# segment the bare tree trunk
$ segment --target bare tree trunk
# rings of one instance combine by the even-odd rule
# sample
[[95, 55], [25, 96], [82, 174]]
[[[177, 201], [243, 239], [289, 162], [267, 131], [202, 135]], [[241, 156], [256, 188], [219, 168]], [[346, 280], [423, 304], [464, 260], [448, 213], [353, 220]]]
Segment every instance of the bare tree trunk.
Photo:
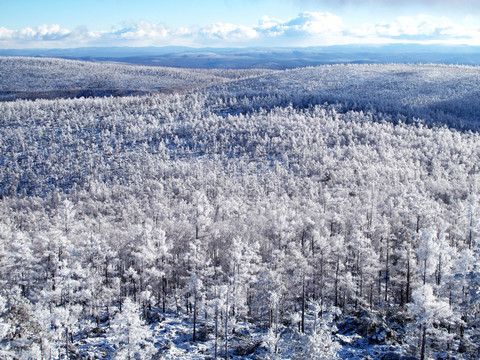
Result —
[[226, 302], [225, 321], [225, 360], [228, 360], [228, 313], [229, 299], [228, 292], [227, 290], [226, 298]]
[[425, 360], [426, 342], [426, 326], [422, 324], [422, 328], [421, 333], [422, 331], [421, 337], [422, 335], [421, 341], [420, 358], [420, 360]]
[[162, 283], [162, 297], [163, 295], [162, 302], [162, 309], [164, 314], [165, 314], [166, 308], [166, 299], [167, 283], [167, 279], [164, 277], [163, 276]]
[[338, 305], [338, 286], [339, 268], [339, 257], [337, 256], [336, 268], [334, 285], [335, 289], [335, 299], [334, 304], [336, 308]]
[[407, 267], [407, 271], [406, 288], [406, 303], [409, 303], [410, 301], [410, 293], [411, 279], [410, 260], [410, 251], [408, 251]]
[[473, 223], [473, 214], [470, 214], [470, 220], [468, 244], [469, 249], [471, 249], [473, 244], [473, 233], [472, 229]]
[[196, 340], [196, 335], [197, 311], [197, 295], [195, 292], [194, 297], [194, 301], [193, 318], [193, 341], [195, 344]]
[[386, 243], [386, 260], [385, 279], [385, 291], [384, 298], [386, 304], [388, 300], [388, 292], [389, 274], [389, 239], [387, 236]]
[[427, 260], [425, 257], [424, 262], [423, 281], [423, 285], [427, 284], [426, 283], [426, 272]]
[[218, 353], [218, 305], [215, 305], [215, 359], [217, 359]]
[[305, 331], [305, 276], [303, 277], [302, 292], [302, 309], [301, 326], [301, 332], [304, 333]]
[[68, 328], [65, 328], [65, 336], [66, 338], [65, 343], [65, 347], [66, 359], [69, 359], [69, 347], [68, 343], [69, 341], [68, 337], [69, 335]]

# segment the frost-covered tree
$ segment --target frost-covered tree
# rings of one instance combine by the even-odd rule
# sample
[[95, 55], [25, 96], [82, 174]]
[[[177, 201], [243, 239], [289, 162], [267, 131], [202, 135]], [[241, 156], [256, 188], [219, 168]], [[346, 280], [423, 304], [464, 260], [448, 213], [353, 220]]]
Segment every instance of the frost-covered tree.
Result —
[[19, 354], [26, 358], [30, 356], [38, 356], [40, 347], [42, 342], [42, 328], [39, 323], [31, 303], [27, 298], [23, 297], [22, 292], [18, 287], [5, 291], [1, 298], [2, 311], [0, 315], [2, 331], [2, 345], [0, 348], [6, 358], [17, 356]]
[[301, 339], [296, 348], [294, 358], [303, 360], [312, 359], [320, 360], [339, 359], [338, 351], [339, 345], [332, 340], [332, 336], [328, 328], [324, 328], [322, 327], [313, 332], [301, 335]]
[[444, 299], [438, 298], [434, 293], [433, 287], [429, 284], [424, 284], [412, 292], [412, 303], [408, 305], [409, 310], [415, 317], [415, 321], [414, 326], [416, 327], [415, 336], [410, 336], [410, 342], [417, 351], [418, 356], [422, 360], [426, 359], [428, 355], [428, 347], [429, 343], [438, 343], [442, 344], [448, 336], [446, 329], [446, 324], [452, 320], [452, 312], [448, 302]]
[[195, 342], [197, 338], [197, 322], [200, 305], [201, 307], [202, 297], [203, 283], [195, 273], [190, 278], [186, 287], [186, 291], [190, 294], [189, 300], [193, 305], [193, 330], [192, 341]]
[[332, 337], [331, 324], [332, 318], [331, 314], [325, 314], [325, 316], [321, 317], [325, 310], [320, 301], [314, 300], [309, 303], [309, 312], [311, 316], [309, 329], [304, 333], [299, 334], [299, 340], [293, 344], [293, 357], [300, 359], [339, 359], [338, 352], [340, 346]]
[[154, 355], [155, 351], [151, 338], [152, 334], [150, 329], [141, 318], [141, 313], [138, 307], [130, 298], [126, 298], [123, 303], [122, 310], [115, 315], [111, 321], [110, 328], [108, 335], [108, 339], [113, 348], [114, 357], [118, 359], [149, 359]]
[[8, 308], [7, 301], [3, 295], [0, 295], [0, 340], [1, 338], [0, 356], [6, 358], [14, 356], [14, 352], [10, 350], [10, 333], [11, 325], [10, 325], [7, 312]]

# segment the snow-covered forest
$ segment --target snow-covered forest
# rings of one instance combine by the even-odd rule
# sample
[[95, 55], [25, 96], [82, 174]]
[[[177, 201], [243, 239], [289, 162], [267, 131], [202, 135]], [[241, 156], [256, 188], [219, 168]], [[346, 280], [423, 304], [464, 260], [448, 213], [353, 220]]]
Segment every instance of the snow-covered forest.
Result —
[[[480, 152], [479, 119], [480, 68], [474, 67], [430, 65], [336, 65], [280, 71], [242, 70], [187, 70], [53, 60], [1, 58], [0, 76], [2, 93], [14, 98], [26, 90], [35, 99], [0, 102], [0, 357], [25, 359], [116, 358], [202, 359], [206, 358], [267, 359], [472, 359], [480, 357]], [[72, 97], [101, 78], [103, 89], [142, 90], [147, 94], [121, 97], [55, 98]]]
[[22, 58], [16, 57], [0, 57], [0, 101], [23, 99], [33, 100], [39, 98], [47, 99], [81, 97], [108, 96], [143, 95], [147, 94], [183, 91], [216, 84], [220, 84], [231, 79], [242, 79], [271, 72], [271, 70], [189, 69], [180, 69], [164, 67], [144, 66], [133, 66], [117, 63], [101, 63], [55, 59]]

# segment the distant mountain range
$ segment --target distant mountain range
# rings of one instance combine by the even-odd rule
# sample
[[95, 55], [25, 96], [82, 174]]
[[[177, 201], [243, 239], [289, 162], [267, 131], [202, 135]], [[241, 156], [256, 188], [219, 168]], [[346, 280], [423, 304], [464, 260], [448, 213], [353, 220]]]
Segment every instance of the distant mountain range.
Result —
[[66, 49], [0, 49], [0, 56], [50, 57], [94, 61], [111, 61], [145, 65], [197, 68], [257, 68], [284, 69], [307, 66], [344, 63], [431, 63], [473, 65], [480, 65], [480, 47], [476, 47], [460, 45], [427, 45], [405, 44], [391, 44], [387, 45], [345, 45], [322, 47], [285, 48], [195, 48], [168, 46], [170, 47], [89, 47]]

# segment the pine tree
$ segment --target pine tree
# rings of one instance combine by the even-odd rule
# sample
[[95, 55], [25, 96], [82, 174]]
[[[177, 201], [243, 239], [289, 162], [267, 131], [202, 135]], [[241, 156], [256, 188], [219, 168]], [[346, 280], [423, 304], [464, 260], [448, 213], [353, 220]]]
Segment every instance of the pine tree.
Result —
[[421, 286], [412, 293], [412, 303], [408, 305], [409, 310], [416, 318], [414, 325], [416, 329], [415, 333], [417, 338], [411, 336], [410, 341], [414, 348], [417, 347], [417, 351], [420, 359], [423, 360], [427, 358], [428, 350], [428, 342], [443, 340], [442, 338], [445, 334], [445, 322], [451, 320], [453, 314], [447, 301], [434, 295], [434, 289], [429, 283]]
[[8, 307], [6, 298], [2, 295], [0, 295], [0, 358], [6, 358], [13, 357], [13, 352], [10, 351], [10, 336], [11, 326], [8, 320]]
[[122, 307], [122, 311], [118, 312], [112, 320], [110, 326], [110, 330], [108, 334], [108, 338], [114, 349], [114, 357], [118, 359], [149, 359], [154, 355], [155, 351], [151, 338], [152, 334], [150, 329], [140, 317], [141, 313], [137, 305], [128, 298], [126, 298]]
[[316, 360], [339, 359], [338, 352], [340, 345], [332, 339], [331, 330], [327, 322], [331, 321], [331, 316], [326, 316], [320, 319], [319, 314], [323, 314], [321, 301], [312, 301], [309, 305], [313, 316], [313, 320], [311, 328], [309, 331], [303, 334], [299, 334], [300, 338], [298, 343], [295, 347], [294, 356], [295, 359], [307, 360], [308, 359]]

